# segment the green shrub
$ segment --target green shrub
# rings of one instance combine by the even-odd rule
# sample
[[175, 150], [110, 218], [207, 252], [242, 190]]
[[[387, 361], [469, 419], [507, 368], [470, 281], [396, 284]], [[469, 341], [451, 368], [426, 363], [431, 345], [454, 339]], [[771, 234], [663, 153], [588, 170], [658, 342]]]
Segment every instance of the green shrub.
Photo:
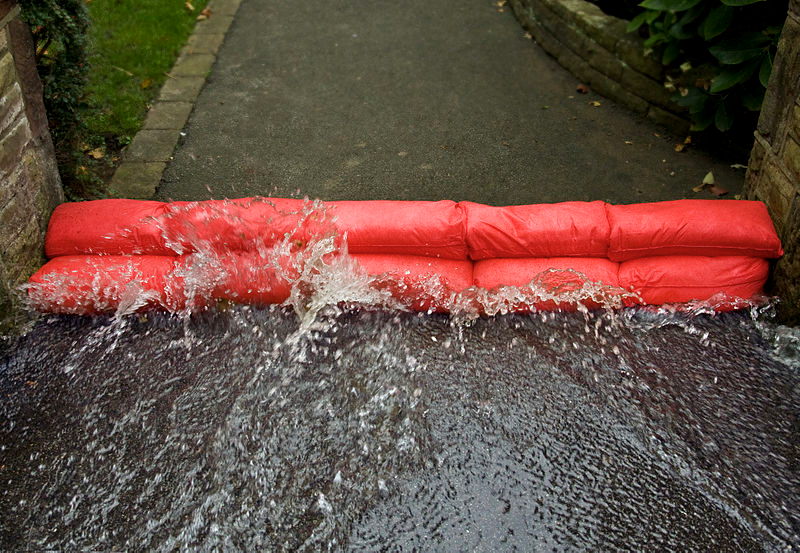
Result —
[[61, 175], [68, 197], [84, 195], [84, 190], [73, 190], [78, 166], [78, 156], [75, 151], [75, 144], [84, 127], [83, 118], [88, 48], [87, 34], [89, 23], [85, 0], [20, 0], [21, 17], [30, 26], [35, 41], [37, 68], [43, 87], [43, 97]]
[[672, 99], [690, 110], [693, 130], [704, 130], [713, 124], [721, 131], [728, 131], [741, 114], [759, 111], [772, 68], [780, 32], [788, 10], [788, 0], [671, 0], [644, 0], [640, 5], [644, 10], [632, 19], [628, 27], [628, 31], [644, 30], [645, 47], [659, 58], [662, 64], [669, 69], [667, 86], [678, 92]]

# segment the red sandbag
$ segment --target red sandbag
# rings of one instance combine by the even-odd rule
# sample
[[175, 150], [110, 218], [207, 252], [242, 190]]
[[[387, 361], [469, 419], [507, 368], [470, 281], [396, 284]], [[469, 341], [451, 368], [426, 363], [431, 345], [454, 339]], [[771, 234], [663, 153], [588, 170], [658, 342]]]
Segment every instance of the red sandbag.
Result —
[[467, 223], [466, 239], [471, 260], [498, 258], [600, 257], [606, 257], [609, 239], [609, 228], [604, 202], [596, 201], [494, 207], [465, 201], [458, 204], [466, 211]]
[[611, 303], [622, 291], [618, 289], [618, 264], [602, 258], [577, 258], [560, 257], [554, 258], [489, 259], [476, 262], [474, 268], [474, 282], [476, 286], [490, 290], [494, 290], [502, 286], [513, 286], [521, 289], [519, 299], [510, 309], [514, 311], [527, 311], [533, 308], [540, 310], [574, 310], [579, 303], [594, 309]]
[[186, 252], [203, 251], [262, 251], [286, 240], [295, 248], [301, 248], [314, 238], [321, 237], [334, 231], [332, 224], [325, 217], [323, 209], [314, 209], [312, 203], [294, 199], [266, 198], [245, 198], [233, 200], [212, 200], [200, 202], [174, 202], [158, 222], [164, 229], [165, 238], [173, 249]]
[[720, 256], [743, 256], [769, 258], [776, 258], [782, 255], [781, 245], [766, 208], [762, 202], [735, 200], [679, 200], [666, 202], [625, 205], [607, 206], [609, 222], [611, 226], [609, 258], [615, 261], [622, 261], [644, 257], [672, 255]]
[[364, 254], [352, 254], [353, 258], [361, 265], [368, 274], [383, 276], [375, 285], [389, 290], [393, 296], [412, 308], [421, 311], [433, 310], [440, 312], [448, 311], [454, 296], [473, 284], [473, 263], [465, 260], [439, 259], [428, 257], [404, 255]]
[[349, 253], [365, 253], [415, 255], [447, 259], [467, 259], [465, 216], [454, 201], [340, 201], [325, 203], [329, 216], [334, 217], [339, 234], [347, 233], [347, 244]]
[[311, 203], [302, 200], [275, 198], [245, 198], [234, 200], [213, 200], [201, 202], [180, 202], [170, 203], [130, 200], [105, 200], [61, 204], [51, 218], [45, 243], [46, 255], [52, 257], [85, 253], [118, 255], [122, 254], [175, 255], [197, 251], [257, 251], [287, 239], [294, 247], [302, 247], [313, 238], [333, 231], [333, 227], [320, 210], [311, 210]]
[[83, 314], [112, 313], [121, 306], [128, 307], [160, 306], [172, 311], [182, 309], [186, 304], [182, 279], [174, 275], [175, 270], [181, 263], [181, 258], [164, 256], [109, 256], [78, 255], [57, 257], [47, 263], [29, 279], [28, 297], [33, 306], [40, 311], [58, 313]]
[[278, 304], [283, 302], [289, 297], [291, 286], [289, 280], [297, 277], [298, 271], [292, 267], [289, 258], [281, 258], [277, 267], [274, 260], [264, 258], [256, 253], [243, 252], [226, 254], [212, 261], [220, 265], [219, 275], [214, 284], [212, 296], [215, 300], [225, 299], [238, 303], [261, 305]]
[[156, 218], [161, 216], [166, 212], [168, 205], [162, 202], [118, 199], [107, 199], [94, 201], [67, 203], [57, 206], [51, 216], [45, 240], [45, 253], [48, 258], [80, 254], [104, 254], [117, 255], [143, 253], [155, 255], [175, 255], [175, 252], [166, 247], [161, 230], [154, 222]]
[[640, 294], [645, 304], [657, 304], [686, 302], [694, 300], [706, 300], [719, 293], [738, 298], [749, 299], [756, 297], [763, 293], [763, 287], [768, 275], [769, 261], [759, 258], [734, 256], [714, 257], [692, 256], [664, 256], [637, 259], [621, 263], [619, 271], [619, 282], [621, 287], [632, 290]]
[[474, 266], [474, 284], [482, 288], [490, 289], [500, 286], [523, 286], [528, 284], [537, 276], [551, 269], [562, 271], [573, 271], [585, 276], [589, 280], [593, 282], [600, 282], [612, 286], [618, 286], [618, 264], [602, 258], [581, 258], [556, 257], [550, 258], [492, 259], [488, 259], [476, 262]]

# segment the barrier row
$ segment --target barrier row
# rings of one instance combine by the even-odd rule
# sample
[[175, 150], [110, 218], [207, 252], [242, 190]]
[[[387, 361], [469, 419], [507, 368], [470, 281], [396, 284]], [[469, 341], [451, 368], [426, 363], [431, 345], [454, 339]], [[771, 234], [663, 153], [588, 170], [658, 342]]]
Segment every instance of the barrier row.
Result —
[[[468, 202], [332, 202], [321, 205], [290, 199], [251, 198], [236, 200], [169, 203], [113, 199], [61, 205], [52, 215], [44, 247], [50, 261], [30, 279], [29, 297], [38, 309], [51, 312], [90, 313], [113, 311], [127, 301], [160, 306], [173, 311], [222, 299], [259, 304], [284, 302], [299, 271], [297, 252], [321, 237], [333, 237], [369, 275], [383, 275], [374, 282], [416, 309], [448, 310], [455, 296], [475, 287], [489, 290], [504, 286], [524, 287], [538, 277], [545, 289], [575, 292], [591, 281], [632, 293], [624, 303], [656, 304], [705, 300], [720, 293], [745, 300], [760, 295], [768, 275], [769, 259], [782, 255], [780, 242], [764, 205], [758, 202], [689, 200], [616, 206], [597, 201], [496, 207]], [[589, 295], [566, 303], [540, 294], [517, 306], [518, 310], [574, 307], [575, 300], [593, 306], [598, 302]]]

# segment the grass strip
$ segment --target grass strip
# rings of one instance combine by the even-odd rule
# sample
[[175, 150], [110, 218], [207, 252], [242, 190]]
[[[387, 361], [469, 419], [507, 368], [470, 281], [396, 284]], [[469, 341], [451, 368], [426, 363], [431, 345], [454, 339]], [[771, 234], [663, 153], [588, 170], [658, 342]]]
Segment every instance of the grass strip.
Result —
[[81, 196], [104, 196], [106, 190], [105, 185], [112, 175], [122, 150], [141, 127], [149, 105], [162, 85], [206, 4], [207, 0], [96, 0], [86, 0], [91, 24], [89, 32], [89, 71], [85, 100], [85, 138], [78, 146], [83, 158], [76, 172], [77, 188], [92, 193]]

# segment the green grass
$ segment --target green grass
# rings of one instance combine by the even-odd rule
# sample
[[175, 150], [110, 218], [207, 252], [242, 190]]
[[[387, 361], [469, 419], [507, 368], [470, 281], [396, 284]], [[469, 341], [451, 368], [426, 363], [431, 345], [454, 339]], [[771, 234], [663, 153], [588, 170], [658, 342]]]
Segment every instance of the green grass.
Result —
[[141, 126], [149, 103], [156, 95], [196, 22], [196, 18], [208, 0], [191, 1], [194, 10], [190, 11], [182, 0], [89, 0], [88, 7], [91, 24], [90, 31], [89, 80], [86, 89], [86, 101], [88, 108], [85, 121], [89, 135], [86, 140], [92, 147], [104, 144], [112, 149], [128, 143]]

